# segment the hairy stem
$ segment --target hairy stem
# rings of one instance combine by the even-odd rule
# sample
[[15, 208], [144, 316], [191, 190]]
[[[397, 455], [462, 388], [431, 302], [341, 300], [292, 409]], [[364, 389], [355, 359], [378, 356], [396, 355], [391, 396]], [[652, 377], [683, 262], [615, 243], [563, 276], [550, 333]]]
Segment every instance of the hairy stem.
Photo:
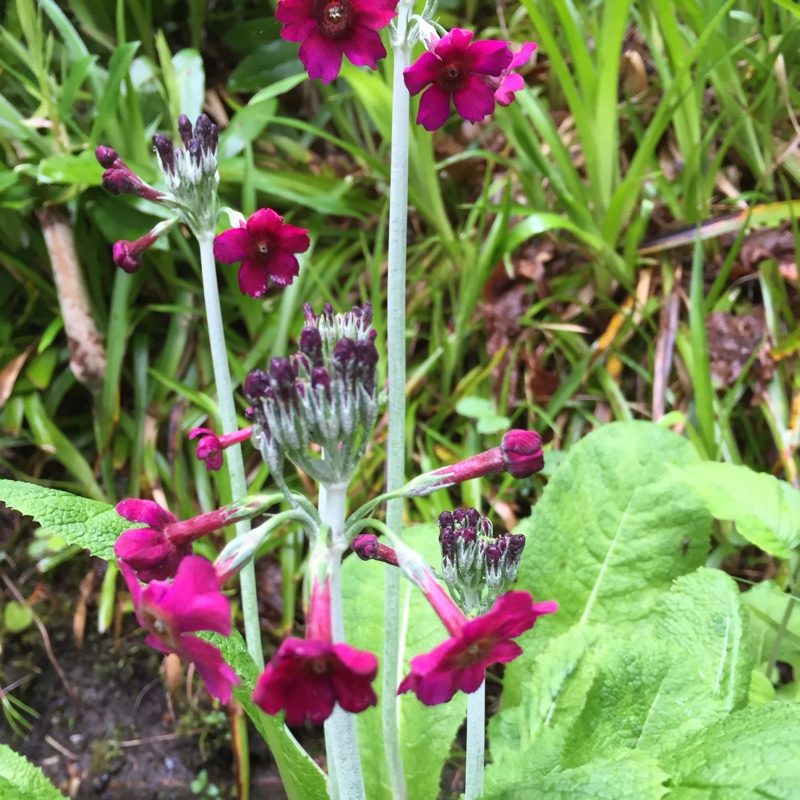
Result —
[[[238, 429], [238, 425], [226, 347], [213, 248], [213, 234], [198, 236], [200, 250], [205, 306], [210, 346], [223, 434], [230, 434]], [[254, 563], [250, 562], [240, 572], [241, 597], [244, 619], [245, 633], [248, 650], [259, 670], [263, 669], [264, 663], [259, 621]], [[226, 459], [229, 471], [232, 499], [233, 503], [247, 495], [247, 489], [243, 457], [240, 443], [227, 448]], [[236, 524], [237, 535], [246, 534], [250, 528], [250, 523], [245, 520]]]
[[[403, 71], [410, 65], [411, 47], [408, 38], [408, 21], [414, 5], [413, 0], [400, 0], [394, 40], [392, 135], [388, 245], [388, 307], [387, 311], [388, 399], [388, 414], [387, 492], [393, 492], [404, 486], [405, 449], [406, 319], [406, 257], [408, 198], [409, 120], [410, 98], [403, 79]], [[388, 569], [385, 575], [385, 606], [382, 708], [384, 741], [394, 800], [405, 800], [407, 793], [399, 740], [397, 691], [400, 660], [399, 646], [400, 632], [400, 575], [398, 570]], [[398, 536], [402, 536], [403, 498], [394, 498], [387, 503], [387, 524]]]
[[465, 800], [473, 800], [482, 797], [484, 784], [485, 717], [485, 679], [476, 691], [468, 695], [467, 714], [466, 774], [465, 791]]
[[[333, 713], [324, 724], [325, 738], [329, 761], [329, 780], [332, 797], [338, 797], [342, 800], [362, 800], [366, 798], [356, 726], [355, 716], [345, 711], [336, 703]], [[328, 562], [331, 597], [331, 622], [332, 638], [335, 643], [344, 642], [344, 626], [341, 581], [341, 560], [347, 545], [344, 535], [347, 489], [347, 483], [325, 486], [320, 495], [320, 515], [324, 526], [330, 527]]]

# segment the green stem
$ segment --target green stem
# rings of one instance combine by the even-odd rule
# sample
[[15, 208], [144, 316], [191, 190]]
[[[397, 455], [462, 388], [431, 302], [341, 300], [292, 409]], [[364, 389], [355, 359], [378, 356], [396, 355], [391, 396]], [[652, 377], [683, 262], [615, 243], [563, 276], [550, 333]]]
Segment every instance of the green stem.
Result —
[[[213, 247], [213, 234], [198, 236], [200, 251], [205, 306], [210, 346], [223, 434], [230, 434], [238, 429], [220, 302]], [[241, 598], [244, 617], [245, 633], [248, 650], [259, 670], [263, 669], [264, 661], [258, 612], [255, 567], [252, 561], [240, 573]], [[241, 445], [237, 444], [227, 449], [226, 456], [230, 479], [232, 502], [238, 501], [248, 493]], [[236, 524], [237, 535], [243, 535], [249, 531], [251, 525], [245, 520]]]
[[[354, 715], [346, 712], [336, 703], [333, 713], [325, 723], [325, 738], [329, 759], [329, 779], [332, 797], [338, 796], [343, 800], [366, 800], [360, 753]], [[320, 499], [320, 515], [324, 526], [330, 527], [330, 540], [328, 554], [328, 575], [330, 579], [331, 603], [331, 628], [334, 643], [345, 642], [341, 582], [341, 566], [342, 556], [347, 547], [344, 532], [347, 492], [347, 483], [321, 486]]]
[[467, 731], [465, 800], [474, 800], [483, 796], [484, 755], [485, 747], [485, 679], [476, 691], [468, 694], [467, 703]]
[[[394, 55], [393, 74], [392, 139], [390, 184], [390, 203], [388, 237], [388, 306], [387, 310], [388, 410], [387, 493], [395, 492], [404, 485], [405, 453], [406, 315], [406, 251], [408, 216], [409, 109], [410, 97], [403, 79], [403, 72], [411, 63], [411, 46], [408, 40], [409, 15], [413, 12], [414, 0], [400, 0], [393, 44]], [[384, 741], [394, 800], [404, 800], [407, 795], [399, 738], [397, 693], [400, 655], [400, 570], [388, 569], [385, 574], [385, 605], [382, 707]], [[403, 498], [394, 498], [387, 503], [387, 524], [398, 536], [402, 536]]]

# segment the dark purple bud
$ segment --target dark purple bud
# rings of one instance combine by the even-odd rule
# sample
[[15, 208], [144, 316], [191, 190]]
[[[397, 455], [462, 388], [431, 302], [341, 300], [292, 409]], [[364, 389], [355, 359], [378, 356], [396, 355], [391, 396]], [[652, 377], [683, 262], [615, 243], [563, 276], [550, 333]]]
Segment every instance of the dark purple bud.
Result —
[[441, 529], [448, 527], [453, 527], [453, 513], [449, 511], [444, 511], [439, 514], [438, 520], [438, 524]]
[[136, 253], [132, 252], [132, 242], [121, 240], [114, 244], [112, 250], [112, 257], [115, 265], [121, 268], [128, 273], [135, 273], [142, 265], [141, 259]]
[[248, 406], [244, 412], [245, 421], [252, 422], [255, 418], [255, 414], [254, 410], [252, 406]]
[[466, 510], [466, 518], [469, 525], [476, 528], [481, 519], [481, 516], [476, 508], [471, 507]]
[[194, 135], [205, 153], [209, 150], [212, 122], [206, 114], [200, 114], [197, 119], [195, 124]]
[[326, 302], [323, 307], [323, 314], [327, 317], [333, 317], [335, 312], [332, 303]]
[[479, 521], [476, 526], [479, 533], [485, 536], [490, 536], [493, 532], [493, 527], [491, 521], [486, 517], [481, 517]]
[[465, 522], [467, 515], [466, 510], [462, 508], [458, 508], [453, 511], [453, 517], [454, 521], [457, 525], [461, 525]]
[[189, 119], [186, 115], [180, 115], [178, 121], [178, 130], [182, 140], [184, 147], [188, 149], [192, 136], [192, 125]]
[[356, 359], [360, 368], [367, 369], [374, 368], [378, 361], [379, 354], [372, 340], [358, 340], [355, 344]]
[[502, 554], [500, 549], [495, 543], [487, 547], [485, 551], [484, 556], [487, 568], [497, 567], [501, 559]]
[[174, 157], [174, 152], [172, 140], [168, 136], [158, 133], [153, 135], [153, 144], [161, 162], [163, 169], [168, 172], [174, 174], [175, 170]]
[[363, 307], [362, 314], [362, 323], [364, 327], [371, 325], [373, 318], [373, 307], [371, 302], [366, 302]]
[[270, 388], [270, 377], [265, 371], [256, 369], [250, 372], [247, 376], [244, 386], [244, 395], [250, 402], [254, 402], [265, 396], [267, 388]]
[[306, 394], [306, 384], [300, 380], [295, 381], [295, 390], [300, 397], [305, 398]]
[[219, 137], [219, 131], [218, 126], [212, 122], [208, 139], [208, 149], [211, 154], [216, 154], [218, 145]]
[[525, 536], [521, 534], [512, 534], [508, 536], [508, 556], [510, 561], [518, 561], [525, 546]]
[[316, 388], [321, 387], [324, 389], [326, 397], [330, 402], [331, 396], [331, 381], [328, 373], [322, 366], [317, 368], [313, 369], [311, 377], [312, 387]]
[[500, 446], [506, 471], [516, 478], [522, 478], [527, 477], [541, 470], [544, 465], [544, 459], [541, 438], [537, 432], [516, 429], [508, 431], [503, 437]]
[[474, 542], [477, 541], [477, 536], [476, 531], [474, 527], [465, 527], [458, 531], [459, 534], [464, 546], [465, 547]]
[[313, 366], [319, 368], [322, 364], [322, 338], [318, 329], [314, 327], [304, 327], [300, 334], [299, 342], [300, 350], [309, 357]]
[[508, 534], [497, 537], [495, 543], [500, 549], [502, 553], [505, 553], [507, 549], [509, 541], [509, 537]]
[[108, 169], [112, 168], [119, 158], [119, 157], [115, 150], [109, 147], [101, 145], [96, 148], [95, 155], [97, 160], [103, 168]]
[[308, 303], [304, 303], [303, 308], [303, 312], [305, 321], [307, 326], [314, 326], [315, 320], [316, 322], [316, 317], [310, 304]]
[[459, 534], [451, 528], [447, 527], [441, 530], [439, 537], [439, 541], [443, 563], [447, 559], [451, 564], [455, 562], [456, 552], [456, 545], [458, 540]]
[[270, 360], [270, 374], [278, 389], [284, 390], [285, 389], [294, 388], [297, 377], [295, 370], [289, 358], [282, 357], [275, 357]]
[[332, 358], [334, 363], [340, 370], [345, 371], [352, 362], [355, 356], [355, 342], [351, 339], [345, 337], [337, 341], [334, 347]]

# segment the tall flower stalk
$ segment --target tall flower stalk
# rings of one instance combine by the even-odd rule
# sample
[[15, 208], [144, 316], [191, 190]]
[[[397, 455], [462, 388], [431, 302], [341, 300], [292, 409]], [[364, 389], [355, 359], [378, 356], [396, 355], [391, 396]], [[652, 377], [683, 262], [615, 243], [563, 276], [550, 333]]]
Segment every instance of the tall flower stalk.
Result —
[[[403, 487], [405, 462], [406, 306], [406, 255], [408, 203], [409, 118], [410, 96], [404, 81], [404, 71], [410, 66], [412, 46], [409, 24], [414, 5], [414, 0], [400, 0], [392, 43], [394, 53], [390, 182], [390, 204], [388, 242], [388, 304], [387, 313], [388, 415], [387, 492], [391, 494]], [[399, 617], [400, 575], [396, 570], [387, 570], [385, 588], [383, 682], [383, 734], [394, 800], [408, 797], [399, 742], [397, 687], [398, 683], [400, 623]], [[388, 501], [386, 516], [388, 526], [398, 537], [402, 535], [403, 513], [403, 499], [399, 497]]]
[[[210, 231], [198, 236], [199, 243], [206, 315], [213, 368], [217, 390], [222, 430], [224, 435], [234, 434], [238, 429], [229, 364], [225, 339], [213, 248], [214, 242], [214, 232]], [[248, 651], [259, 669], [264, 668], [264, 661], [258, 612], [257, 591], [254, 562], [250, 561], [240, 572], [241, 599], [244, 618], [245, 634]], [[227, 460], [232, 498], [234, 502], [248, 495], [243, 457], [240, 443], [227, 448]], [[237, 536], [246, 534], [250, 526], [248, 520], [236, 524]]]

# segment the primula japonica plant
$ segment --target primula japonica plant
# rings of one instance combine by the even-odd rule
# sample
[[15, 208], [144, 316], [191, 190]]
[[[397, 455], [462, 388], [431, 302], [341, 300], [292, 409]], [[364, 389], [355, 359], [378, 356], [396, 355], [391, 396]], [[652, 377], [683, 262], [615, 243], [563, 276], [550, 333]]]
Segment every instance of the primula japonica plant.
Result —
[[[468, 30], [438, 28], [430, 4], [416, 16], [410, 0], [279, 0], [276, 16], [311, 77], [329, 83], [338, 77], [343, 59], [373, 69], [386, 54], [385, 37], [395, 52], [386, 331], [373, 328], [373, 307], [367, 302], [345, 311], [307, 306], [297, 325], [297, 350], [253, 369], [235, 393], [229, 371], [216, 265], [238, 265], [238, 288], [253, 301], [293, 283], [310, 248], [309, 231], [285, 221], [288, 211], [262, 208], [249, 217], [225, 208], [229, 228], [219, 231], [218, 127], [207, 117], [177, 119], [180, 145], [162, 133], [152, 137], [163, 179], [151, 187], [106, 145], [96, 149], [106, 190], [155, 202], [172, 216], [139, 238], [115, 243], [110, 259], [127, 273], [142, 269], [147, 249], [181, 222], [193, 233], [199, 250], [220, 420], [189, 431], [198, 457], [212, 473], [226, 465], [232, 502], [184, 521], [151, 499], [125, 499], [114, 508], [59, 492], [2, 480], [0, 499], [95, 554], [118, 561], [146, 642], [156, 650], [194, 664], [210, 695], [223, 703], [240, 702], [269, 744], [291, 798], [435, 798], [442, 768], [467, 709], [465, 797], [697, 797], [697, 786], [723, 792], [734, 786], [744, 796], [774, 795], [797, 778], [796, 769], [768, 757], [777, 736], [800, 741], [800, 715], [795, 707], [751, 700], [750, 688], [759, 668], [739, 591], [725, 574], [704, 568], [711, 521], [705, 501], [685, 488], [698, 459], [682, 437], [647, 423], [610, 424], [578, 443], [555, 472], [533, 513], [514, 532], [496, 533], [489, 514], [442, 499], [437, 520], [403, 528], [403, 500], [447, 493], [467, 481], [527, 480], [545, 467], [542, 440], [534, 430], [510, 429], [492, 449], [410, 478], [405, 473], [405, 282], [410, 96], [422, 93], [416, 122], [430, 132], [446, 125], [453, 104], [460, 117], [476, 123], [513, 101], [536, 44], [485, 40]], [[290, 635], [264, 660], [254, 562], [291, 525], [307, 537], [305, 635]], [[388, 413], [386, 491], [356, 510], [347, 510], [348, 494], [383, 413]], [[324, 724], [327, 775], [305, 754], [286, 726]], [[260, 452], [275, 492], [248, 494], [241, 446]], [[502, 708], [489, 722], [492, 764], [484, 770], [486, 673], [503, 680]], [[213, 562], [192, 552], [193, 542], [235, 524], [235, 530]], [[239, 576], [246, 647], [232, 624], [229, 581]], [[292, 491], [291, 470], [299, 470], [319, 487], [307, 495]], [[758, 777], [741, 767], [745, 753], [765, 766]], [[235, 394], [249, 405], [241, 428], [236, 413]], [[763, 677], [771, 687], [774, 657]], [[797, 536], [786, 551], [797, 558]], [[411, 64], [417, 42], [425, 51]]]

